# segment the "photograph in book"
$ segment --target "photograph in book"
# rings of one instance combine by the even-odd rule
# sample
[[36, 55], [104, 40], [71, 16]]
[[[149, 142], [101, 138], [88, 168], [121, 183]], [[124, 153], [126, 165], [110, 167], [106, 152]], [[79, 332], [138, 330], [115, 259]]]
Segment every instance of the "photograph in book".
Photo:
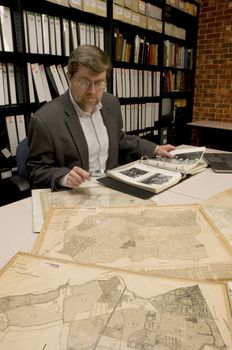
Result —
[[79, 263], [93, 264], [154, 274], [191, 278], [214, 280], [232, 280], [232, 249], [228, 243], [208, 218], [202, 209], [196, 205], [178, 205], [174, 206], [162, 206], [123, 208], [51, 208], [33, 249], [33, 254], [63, 259]]
[[205, 147], [188, 147], [186, 148], [178, 148], [169, 152], [172, 156], [171, 158], [163, 157], [158, 157], [150, 159], [144, 159], [144, 164], [153, 166], [169, 170], [178, 171], [182, 173], [190, 174], [194, 174], [203, 170], [207, 168], [207, 163], [204, 161], [203, 156], [205, 151]]
[[162, 157], [149, 158], [144, 156], [139, 160], [107, 171], [107, 175], [117, 180], [128, 184], [132, 186], [138, 187], [151, 192], [158, 193], [176, 184], [188, 175], [193, 175], [206, 169], [208, 164], [203, 160], [203, 155], [205, 151], [205, 147], [189, 147], [185, 148], [180, 148], [170, 152], [172, 158]]
[[193, 280], [189, 281], [136, 274], [122, 271], [76, 264], [43, 257], [36, 257], [30, 254], [18, 253], [1, 272], [0, 277], [1, 288], [0, 292], [1, 328], [0, 346], [1, 350], [15, 349], [19, 350], [66, 349], [78, 350], [93, 349], [105, 350], [122, 349], [132, 350], [137, 349], [179, 349], [198, 350], [203, 349], [230, 350], [232, 346], [232, 324], [228, 293], [225, 284]]
[[151, 192], [158, 193], [178, 183], [182, 179], [182, 175], [180, 172], [176, 172], [163, 169], [144, 164], [144, 161], [137, 161], [139, 162], [134, 162], [121, 167], [110, 170], [107, 171], [107, 176], [111, 177], [117, 180], [128, 184], [132, 186], [138, 187]]

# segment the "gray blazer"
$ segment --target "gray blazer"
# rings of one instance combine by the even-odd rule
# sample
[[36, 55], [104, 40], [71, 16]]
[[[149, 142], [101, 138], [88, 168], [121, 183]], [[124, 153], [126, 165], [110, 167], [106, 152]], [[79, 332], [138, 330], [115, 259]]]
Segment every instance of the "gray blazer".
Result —
[[[89, 171], [89, 160], [87, 143], [77, 115], [70, 98], [69, 91], [42, 106], [30, 119], [28, 135], [29, 147], [29, 152], [27, 166], [29, 180], [33, 188], [42, 188], [49, 187], [54, 191], [56, 188], [56, 180], [68, 173], [75, 165]], [[153, 156], [156, 144], [142, 139], [134, 135], [127, 135], [121, 131], [123, 126], [120, 105], [118, 99], [109, 93], [104, 93], [102, 100], [102, 107], [101, 111], [103, 119], [107, 129], [109, 140], [109, 153], [107, 163], [107, 169], [115, 168], [118, 164], [119, 149], [126, 151], [139, 157], [143, 155]]]

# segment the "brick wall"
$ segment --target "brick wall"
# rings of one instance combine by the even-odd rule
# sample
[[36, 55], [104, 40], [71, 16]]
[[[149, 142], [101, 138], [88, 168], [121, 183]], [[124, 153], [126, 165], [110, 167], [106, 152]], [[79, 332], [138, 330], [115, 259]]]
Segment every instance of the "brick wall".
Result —
[[194, 97], [193, 120], [205, 119], [209, 120], [218, 121], [232, 122], [232, 1], [228, 0], [202, 0], [199, 22], [199, 27], [198, 44], [196, 64], [195, 97]]

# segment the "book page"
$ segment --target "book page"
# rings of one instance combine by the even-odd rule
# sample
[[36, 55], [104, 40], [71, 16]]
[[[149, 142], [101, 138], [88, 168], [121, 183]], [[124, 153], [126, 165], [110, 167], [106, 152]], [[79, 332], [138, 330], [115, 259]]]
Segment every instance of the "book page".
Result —
[[[172, 158], [162, 157], [158, 157], [150, 159], [144, 160], [144, 164], [170, 170], [177, 171], [184, 173], [190, 173], [192, 169], [194, 169], [198, 164], [198, 163], [202, 161], [202, 158], [205, 151], [205, 147], [188, 147], [186, 148], [176, 149], [170, 152], [170, 153], [173, 157]], [[202, 162], [201, 166], [203, 164], [205, 169], [207, 167], [207, 163], [206, 162]]]
[[[121, 208], [51, 208], [32, 253], [73, 261], [77, 263], [88, 263], [155, 274], [161, 274], [180, 277], [183, 275], [188, 278], [185, 271], [189, 270], [192, 275], [198, 279], [209, 279], [232, 280], [232, 258], [230, 245], [225, 242], [220, 234], [197, 205], [178, 205], [174, 206], [164, 206]], [[206, 273], [211, 270], [211, 274]]]
[[130, 185], [134, 186], [156, 193], [158, 193], [174, 185], [179, 182], [182, 178], [181, 173], [170, 171], [163, 169], [153, 167], [144, 163], [148, 161], [137, 161], [139, 162], [134, 162], [122, 167], [117, 168], [107, 171], [107, 175], [118, 180], [126, 183]]
[[58, 350], [67, 349], [79, 350], [84, 349], [125, 349], [130, 350], [143, 348], [146, 343], [146, 349], [171, 349], [175, 348], [193, 350], [206, 348], [211, 349], [213, 344], [213, 349], [232, 349], [232, 337], [231, 333], [232, 323], [227, 291], [224, 284], [194, 281], [188, 281], [127, 273], [122, 271], [70, 263], [43, 257], [35, 257], [31, 255], [21, 253], [16, 256], [2, 272], [0, 276], [0, 297], [2, 308], [0, 346], [1, 350], [18, 349], [37, 350], [54, 349]]

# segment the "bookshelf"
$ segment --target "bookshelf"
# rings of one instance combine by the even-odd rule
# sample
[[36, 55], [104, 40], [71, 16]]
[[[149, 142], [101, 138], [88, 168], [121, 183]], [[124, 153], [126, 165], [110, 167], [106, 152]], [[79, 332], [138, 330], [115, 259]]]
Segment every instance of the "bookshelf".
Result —
[[[29, 0], [0, 0], [0, 9], [10, 15], [10, 25], [7, 32], [8, 45], [5, 41], [5, 36], [1, 35], [0, 46], [1, 55], [0, 66], [0, 86], [4, 99], [0, 100], [0, 183], [15, 173], [15, 146], [22, 136], [26, 133], [31, 114], [43, 104], [61, 94], [68, 88], [66, 69], [69, 54], [76, 45], [88, 43], [96, 45], [105, 50], [111, 58], [113, 65], [112, 75], [108, 84], [108, 90], [120, 99], [125, 132], [135, 133], [161, 144], [168, 142], [178, 144], [183, 141], [182, 127], [191, 120], [193, 99], [195, 61], [199, 6], [197, 1], [170, 0], [130, 1], [125, 0], [103, 1], [59, 0], [48, 1], [40, 0], [33, 2]], [[8, 115], [15, 121], [17, 140], [12, 144], [6, 122]], [[13, 66], [14, 83], [9, 77]], [[5, 23], [1, 16], [1, 34]]]

